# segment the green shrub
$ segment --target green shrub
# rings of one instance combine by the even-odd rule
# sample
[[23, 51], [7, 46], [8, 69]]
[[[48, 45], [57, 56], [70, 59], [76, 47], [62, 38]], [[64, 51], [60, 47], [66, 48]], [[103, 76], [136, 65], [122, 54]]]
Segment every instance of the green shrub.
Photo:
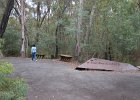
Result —
[[24, 98], [27, 94], [28, 86], [24, 80], [19, 78], [9, 78], [7, 75], [11, 74], [13, 72], [13, 68], [14, 69], [12, 64], [5, 62], [0, 62], [0, 100], [25, 100]]
[[4, 42], [2, 50], [3, 55], [8, 56], [19, 56], [20, 54], [20, 46], [21, 48], [20, 43], [21, 43], [20, 36], [20, 32], [17, 30], [16, 30], [14, 26], [8, 26], [5, 33], [3, 37], [4, 41]]

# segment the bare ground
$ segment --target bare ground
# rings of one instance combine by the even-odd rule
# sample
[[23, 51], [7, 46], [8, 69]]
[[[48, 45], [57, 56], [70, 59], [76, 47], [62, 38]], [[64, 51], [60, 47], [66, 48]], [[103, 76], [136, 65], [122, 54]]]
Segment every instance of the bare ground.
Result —
[[22, 77], [28, 82], [29, 86], [30, 86], [29, 91], [27, 98], [27, 100], [140, 100], [140, 73], [138, 72], [132, 72], [134, 73], [128, 72], [123, 72], [125, 73], [119, 72], [107, 72], [87, 71], [80, 71], [74, 70], [74, 68], [72, 64], [51, 60], [38, 60], [37, 62], [33, 62], [28, 58], [25, 59], [21, 58], [4, 58], [3, 60], [10, 62], [15, 66], [15, 72], [11, 75], [15, 76]]

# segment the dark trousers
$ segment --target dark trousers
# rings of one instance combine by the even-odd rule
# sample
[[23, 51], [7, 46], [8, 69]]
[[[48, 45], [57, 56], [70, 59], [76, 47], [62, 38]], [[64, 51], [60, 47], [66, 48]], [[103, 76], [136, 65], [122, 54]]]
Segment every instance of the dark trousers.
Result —
[[32, 55], [32, 60], [36, 60], [36, 52], [33, 52]]

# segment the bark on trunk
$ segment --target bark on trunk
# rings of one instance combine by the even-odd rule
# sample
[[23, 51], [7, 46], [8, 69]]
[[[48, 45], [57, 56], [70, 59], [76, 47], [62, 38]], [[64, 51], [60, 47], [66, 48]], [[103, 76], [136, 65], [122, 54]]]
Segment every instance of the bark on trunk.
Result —
[[56, 29], [55, 36], [55, 43], [56, 41], [55, 46], [55, 58], [59, 57], [58, 56], [58, 51], [59, 53], [58, 46], [58, 34], [59, 26], [58, 24]]
[[[17, 5], [18, 6], [14, 7], [15, 11], [18, 16], [19, 22], [21, 25], [22, 27], [22, 21], [21, 10], [22, 12], [21, 7], [18, 1], [16, 0], [15, 0]], [[29, 46], [28, 38], [27, 29], [24, 23], [24, 27], [25, 41], [25, 56], [28, 57], [28, 44]], [[24, 3], [25, 5], [25, 2]], [[25, 20], [24, 21], [25, 23]]]
[[[79, 14], [78, 19], [78, 29], [77, 38], [76, 51], [76, 56], [78, 60], [81, 50], [80, 43], [80, 38], [81, 32], [82, 28], [81, 30], [82, 22], [82, 18], [81, 14], [80, 14]], [[80, 12], [79, 13], [81, 13], [81, 12], [83, 9], [83, 0], [80, 0], [79, 9]]]
[[21, 57], [25, 57], [25, 30], [24, 32], [25, 28], [24, 26], [25, 24], [25, 13], [24, 9], [25, 5], [24, 7], [24, 2], [25, 1], [21, 0], [21, 24], [22, 30], [21, 28], [22, 36], [22, 42], [21, 53]]
[[138, 5], [140, 9], [140, 0], [138, 1]]
[[3, 16], [2, 20], [0, 24], [0, 37], [2, 38], [7, 26], [9, 18], [11, 11], [13, 8], [14, 4], [14, 0], [7, 0], [7, 5], [5, 10]]

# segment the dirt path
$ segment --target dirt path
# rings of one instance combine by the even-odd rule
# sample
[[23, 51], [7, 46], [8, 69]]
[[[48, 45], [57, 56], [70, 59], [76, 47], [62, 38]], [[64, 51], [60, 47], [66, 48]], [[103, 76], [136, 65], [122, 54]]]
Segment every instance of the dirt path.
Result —
[[25, 78], [29, 84], [30, 88], [28, 95], [27, 100], [140, 100], [140, 74], [138, 73], [129, 73], [109, 72], [100, 72], [86, 71], [88, 72], [74, 70], [71, 66], [72, 65], [64, 63], [60, 63], [50, 60], [40, 60], [37, 62], [33, 62], [29, 59], [15, 58], [5, 58], [5, 60], [11, 62], [15, 67], [15, 71], [13, 75], [14, 76], [19, 76]]

